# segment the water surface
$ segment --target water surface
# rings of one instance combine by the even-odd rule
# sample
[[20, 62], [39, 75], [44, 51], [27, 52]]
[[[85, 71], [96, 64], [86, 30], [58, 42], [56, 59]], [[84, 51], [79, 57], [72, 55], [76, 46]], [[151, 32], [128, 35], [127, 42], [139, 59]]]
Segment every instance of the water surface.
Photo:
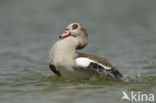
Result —
[[[145, 0], [120, 0], [116, 1], [110, 0], [81, 0], [77, 1], [69, 0], [67, 1], [55, 0], [0, 0], [0, 99], [1, 103], [97, 103], [121, 103], [122, 91], [129, 93], [133, 91], [145, 93], [152, 93], [156, 95], [156, 22], [156, 1], [152, 0], [149, 1]], [[87, 28], [89, 35], [89, 45], [81, 51], [92, 54], [99, 55], [106, 58], [125, 75], [122, 81], [92, 78], [85, 80], [66, 80], [55, 77], [53, 73], [49, 69], [47, 59], [51, 46], [58, 40], [58, 36], [64, 31], [66, 26], [72, 22], [79, 22]]]

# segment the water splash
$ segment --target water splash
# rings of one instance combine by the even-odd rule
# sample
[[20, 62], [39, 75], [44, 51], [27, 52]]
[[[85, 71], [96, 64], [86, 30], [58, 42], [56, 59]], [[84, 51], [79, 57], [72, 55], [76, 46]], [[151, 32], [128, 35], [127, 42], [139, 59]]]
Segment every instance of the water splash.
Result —
[[123, 74], [123, 76], [122, 80], [125, 82], [139, 82], [143, 81], [143, 78], [140, 73], [135, 74], [129, 73], [125, 74]]

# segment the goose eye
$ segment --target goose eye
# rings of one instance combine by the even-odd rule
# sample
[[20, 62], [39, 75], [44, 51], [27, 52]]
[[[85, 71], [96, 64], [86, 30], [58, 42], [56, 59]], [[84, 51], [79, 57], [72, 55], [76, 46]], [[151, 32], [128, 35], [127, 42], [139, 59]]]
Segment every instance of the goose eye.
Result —
[[73, 30], [78, 28], [78, 25], [77, 24], [73, 24], [72, 27]]

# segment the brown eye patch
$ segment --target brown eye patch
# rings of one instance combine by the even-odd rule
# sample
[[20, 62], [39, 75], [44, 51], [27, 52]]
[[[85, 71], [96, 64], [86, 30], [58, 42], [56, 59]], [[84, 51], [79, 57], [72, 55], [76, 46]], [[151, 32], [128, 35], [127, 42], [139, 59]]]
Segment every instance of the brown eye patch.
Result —
[[78, 25], [77, 24], [73, 24], [72, 27], [73, 30], [78, 28]]

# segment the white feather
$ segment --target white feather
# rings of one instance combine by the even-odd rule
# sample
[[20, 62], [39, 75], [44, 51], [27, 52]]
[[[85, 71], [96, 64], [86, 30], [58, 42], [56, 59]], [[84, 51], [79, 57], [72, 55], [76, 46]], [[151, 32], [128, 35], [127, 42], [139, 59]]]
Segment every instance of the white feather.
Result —
[[83, 67], [88, 67], [91, 62], [95, 62], [94, 61], [87, 58], [81, 57], [80, 58], [76, 58], [75, 61], [76, 61], [76, 65]]
[[102, 64], [87, 58], [83, 57], [78, 57], [80, 58], [76, 58], [75, 61], [77, 66], [84, 67], [88, 67], [91, 62], [96, 63], [102, 66], [106, 69], [111, 69], [111, 67], [105, 66]]

